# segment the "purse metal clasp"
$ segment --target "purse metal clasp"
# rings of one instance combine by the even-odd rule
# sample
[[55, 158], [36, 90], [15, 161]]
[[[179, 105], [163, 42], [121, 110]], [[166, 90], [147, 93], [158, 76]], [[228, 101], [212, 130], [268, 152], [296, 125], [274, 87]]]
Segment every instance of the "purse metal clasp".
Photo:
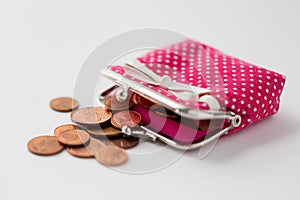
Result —
[[[181, 116], [195, 120], [201, 120], [222, 119], [230, 121], [230, 125], [220, 130], [208, 134], [203, 141], [197, 143], [187, 144], [182, 144], [176, 141], [174, 141], [144, 126], [139, 126], [132, 128], [125, 126], [122, 128], [122, 132], [127, 135], [138, 137], [145, 139], [149, 139], [154, 142], [159, 140], [175, 148], [185, 150], [195, 149], [205, 145], [215, 140], [226, 133], [233, 128], [238, 127], [241, 123], [241, 116], [237, 115], [233, 112], [227, 112], [218, 110], [220, 107], [218, 102], [209, 95], [202, 95], [204, 102], [208, 102], [213, 109], [207, 110], [203, 110], [197, 109], [183, 105], [143, 85], [143, 84], [126, 77], [114, 71], [108, 69], [102, 73], [108, 79], [113, 81], [116, 85], [108, 89], [101, 93], [98, 99], [103, 106], [106, 98], [114, 92], [118, 101], [122, 102], [129, 98], [129, 91], [136, 93], [149, 99], [151, 99]], [[152, 79], [148, 83], [160, 86], [165, 78], [157, 75], [152, 72], [146, 71], [145, 66], [139, 66], [141, 63], [135, 63], [136, 67], [129, 64], [124, 65], [131, 69], [134, 68], [134, 71], [138, 71], [145, 75], [145, 74]], [[169, 81], [167, 85], [173, 91], [179, 91], [186, 90], [186, 88], [191, 86], [183, 84]], [[204, 88], [198, 88], [197, 92], [201, 94], [208, 94], [212, 92]], [[193, 87], [190, 91], [195, 91]]]
[[[172, 140], [144, 126], [138, 126], [134, 128], [131, 128], [127, 126], [122, 127], [122, 132], [126, 135], [131, 136], [138, 137], [142, 139], [146, 139], [155, 142], [159, 140], [177, 149], [186, 150], [190, 150], [199, 148], [215, 140], [223, 135], [233, 128], [238, 127], [241, 123], [241, 116], [236, 114], [232, 112], [228, 112], [224, 113], [215, 115], [215, 119], [226, 119], [230, 120], [231, 124], [227, 127], [223, 129], [219, 130], [213, 134], [210, 134], [210, 136], [205, 138], [203, 141], [197, 143], [189, 144], [182, 144], [178, 142]], [[106, 98], [108, 96], [114, 91], [117, 89], [116, 95], [119, 94], [121, 99], [126, 96], [127, 99], [128, 97], [128, 87], [119, 87], [115, 85], [101, 93], [99, 97], [99, 102], [103, 105]]]

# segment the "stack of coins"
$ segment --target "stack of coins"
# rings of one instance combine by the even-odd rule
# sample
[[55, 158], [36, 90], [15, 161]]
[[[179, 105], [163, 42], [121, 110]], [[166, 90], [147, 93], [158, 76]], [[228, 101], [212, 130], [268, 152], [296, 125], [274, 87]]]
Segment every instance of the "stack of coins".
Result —
[[61, 97], [51, 100], [50, 107], [54, 110], [60, 112], [71, 112], [71, 121], [76, 124], [64, 124], [54, 129], [53, 135], [39, 136], [34, 138], [29, 141], [27, 146], [29, 151], [35, 154], [47, 156], [56, 154], [60, 152], [64, 149], [71, 155], [82, 158], [94, 158], [102, 164], [108, 166], [115, 166], [123, 164], [129, 159], [125, 149], [131, 148], [135, 146], [139, 143], [139, 138], [123, 135], [120, 129], [124, 126], [134, 127], [141, 123], [141, 115], [135, 111], [128, 110], [135, 103], [129, 99], [127, 101], [121, 102], [117, 101], [115, 97], [111, 96], [106, 99], [105, 103], [105, 107], [90, 107], [77, 109], [79, 105], [78, 101], [74, 99], [66, 97]]

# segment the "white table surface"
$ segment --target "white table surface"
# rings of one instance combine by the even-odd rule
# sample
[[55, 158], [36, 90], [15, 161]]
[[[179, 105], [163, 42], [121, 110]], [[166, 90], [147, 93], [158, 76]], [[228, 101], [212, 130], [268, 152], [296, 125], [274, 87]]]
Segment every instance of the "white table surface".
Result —
[[[61, 1], [13, 0], [0, 3], [0, 67], [1, 110], [0, 181], [0, 199], [86, 199], [237, 199], [299, 199], [300, 169], [299, 71], [300, 19], [300, 4], [297, 0], [277, 1], [233, 1], [155, 1]], [[78, 73], [87, 56], [100, 44], [113, 36], [122, 32], [144, 27], [153, 27], [166, 28], [177, 31], [218, 48], [227, 53], [270, 68], [287, 75], [287, 83], [283, 93], [281, 110], [276, 116], [269, 118], [237, 134], [221, 139], [211, 153], [202, 161], [190, 153], [186, 153], [175, 162], [164, 169], [151, 173], [136, 175], [116, 171], [98, 164], [95, 160], [88, 160], [72, 157], [66, 152], [50, 157], [40, 157], [29, 153], [26, 148], [28, 140], [36, 135], [51, 134], [55, 127], [69, 121], [69, 115], [54, 112], [48, 107], [49, 99], [59, 96], [72, 96]], [[134, 165], [129, 159], [128, 166]], [[157, 145], [148, 147], [156, 149]], [[143, 149], [142, 143], [138, 148]]]

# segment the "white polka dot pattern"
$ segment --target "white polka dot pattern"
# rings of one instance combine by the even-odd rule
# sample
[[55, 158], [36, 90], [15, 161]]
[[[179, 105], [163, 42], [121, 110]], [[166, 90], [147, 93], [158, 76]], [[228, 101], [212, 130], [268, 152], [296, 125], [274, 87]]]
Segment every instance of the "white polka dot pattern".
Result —
[[[236, 113], [242, 116], [242, 122], [240, 126], [230, 131], [232, 133], [248, 126], [268, 116], [275, 114], [279, 108], [280, 98], [286, 78], [282, 75], [264, 68], [256, 66], [233, 57], [227, 55], [220, 51], [199, 42], [191, 40], [187, 40], [168, 47], [150, 52], [138, 59], [159, 76], [168, 75], [175, 81], [210, 89], [214, 91], [213, 95], [220, 101], [223, 107]], [[143, 84], [170, 98], [175, 99], [186, 105], [190, 105], [195, 104], [192, 102], [185, 102], [175, 97], [173, 94], [151, 85], [145, 83]], [[122, 67], [114, 66], [112, 69], [120, 73], [125, 74]], [[209, 109], [205, 103], [200, 102], [198, 106], [202, 109]]]

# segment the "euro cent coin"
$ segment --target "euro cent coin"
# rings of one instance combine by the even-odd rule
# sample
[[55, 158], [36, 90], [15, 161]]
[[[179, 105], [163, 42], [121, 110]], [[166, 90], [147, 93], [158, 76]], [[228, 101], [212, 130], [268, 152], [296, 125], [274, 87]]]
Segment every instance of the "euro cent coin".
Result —
[[66, 125], [62, 125], [56, 128], [55, 127], [54, 134], [56, 137], [59, 137], [60, 134], [65, 131], [72, 130], [80, 130], [82, 129], [78, 126], [74, 124], [64, 124]]
[[79, 104], [78, 101], [72, 98], [68, 97], [61, 97], [53, 99], [50, 102], [50, 107], [54, 110], [60, 112], [68, 112], [73, 110], [77, 108], [78, 108]]
[[99, 137], [112, 137], [119, 136], [121, 133], [122, 132], [118, 129], [116, 129], [112, 127], [107, 127], [103, 128], [100, 127], [96, 128], [87, 128], [87, 130], [92, 136]]
[[37, 137], [32, 139], [28, 142], [27, 146], [29, 151], [32, 153], [40, 155], [52, 155], [56, 154], [60, 152], [64, 149], [64, 145], [60, 143], [56, 137], [54, 136], [39, 136]]
[[109, 97], [105, 100], [104, 104], [107, 110], [108, 109], [114, 111], [127, 110], [134, 105], [134, 102], [129, 98], [128, 98], [124, 101], [122, 102], [118, 101], [116, 97], [115, 96], [111, 96]]
[[84, 108], [76, 110], [71, 113], [71, 120], [75, 123], [86, 125], [97, 125], [102, 124], [106, 122], [111, 119], [112, 114], [111, 112], [106, 110], [105, 108], [97, 107], [87, 107], [89, 108]]
[[88, 133], [86, 131], [82, 130], [69, 130], [61, 133], [58, 138], [59, 142], [68, 146], [81, 146], [89, 142], [90, 137]]
[[99, 148], [99, 149], [95, 155], [96, 160], [102, 164], [108, 166], [115, 166], [124, 164], [128, 159], [128, 155], [127, 155], [126, 151], [116, 146], [110, 145], [106, 145], [108, 146], [103, 146]]
[[112, 138], [109, 140], [115, 145], [119, 147], [124, 149], [128, 149], [136, 146], [139, 142], [139, 138], [130, 136], [125, 137], [121, 136], [122, 137]]
[[67, 147], [66, 149], [71, 155], [82, 158], [89, 158], [94, 157], [95, 154], [102, 145], [103, 147], [103, 144], [98, 140], [91, 138], [89, 143], [87, 145], [80, 147]]
[[126, 110], [125, 111], [121, 111], [117, 113], [114, 114], [111, 119], [111, 123], [115, 128], [122, 129], [123, 126], [134, 127], [141, 123], [141, 116], [138, 112], [134, 111], [130, 111]]

